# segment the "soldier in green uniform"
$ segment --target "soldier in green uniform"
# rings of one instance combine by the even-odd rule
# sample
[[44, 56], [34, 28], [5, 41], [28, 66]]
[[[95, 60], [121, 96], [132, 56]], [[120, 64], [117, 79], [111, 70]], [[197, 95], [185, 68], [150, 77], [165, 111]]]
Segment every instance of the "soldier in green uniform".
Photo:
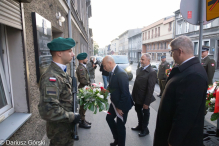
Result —
[[202, 56], [201, 63], [204, 68], [205, 69], [208, 76], [208, 84], [211, 85], [213, 84], [212, 80], [214, 76], [215, 70], [215, 62], [214, 60], [209, 58], [208, 54], [209, 48], [208, 46], [202, 46]]
[[47, 45], [52, 55], [53, 60], [47, 70], [42, 74], [39, 85], [40, 93], [40, 99], [38, 107], [39, 113], [42, 119], [46, 120], [46, 128], [47, 136], [50, 140], [50, 146], [73, 146], [74, 142], [72, 137], [73, 133], [73, 126], [78, 123], [80, 119], [80, 115], [77, 113], [73, 113], [72, 109], [74, 108], [72, 103], [73, 99], [72, 92], [72, 80], [66, 71], [66, 64], [70, 63], [74, 55], [71, 48], [75, 46], [75, 41], [71, 38], [64, 38], [60, 37], [54, 39], [49, 43]]
[[161, 61], [162, 61], [159, 66], [158, 75], [160, 90], [160, 94], [156, 96], [161, 97], [165, 87], [166, 83], [167, 76], [165, 72], [167, 68], [168, 70], [170, 67], [169, 63], [166, 61], [166, 56], [164, 55], [161, 56]]
[[[87, 57], [87, 53], [81, 53], [77, 55], [77, 59], [79, 60], [79, 64], [76, 70], [76, 72], [79, 84], [78, 88], [82, 88], [86, 86], [89, 86], [90, 84], [89, 72], [88, 71], [86, 65], [88, 60]], [[80, 116], [81, 114], [81, 122], [79, 123], [79, 127], [87, 129], [91, 128], [91, 123], [85, 120], [85, 114], [86, 110], [84, 109], [84, 105], [81, 105], [79, 111]]]

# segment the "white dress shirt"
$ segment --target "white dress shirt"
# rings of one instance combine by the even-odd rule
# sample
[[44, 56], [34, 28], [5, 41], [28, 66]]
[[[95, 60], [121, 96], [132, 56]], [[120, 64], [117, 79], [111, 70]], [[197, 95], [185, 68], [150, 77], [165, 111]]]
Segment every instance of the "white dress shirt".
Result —
[[68, 66], [52, 61], [55, 63], [64, 71], [67, 67]]
[[182, 63], [180, 65], [184, 64], [185, 63], [194, 58], [196, 57], [194, 56], [186, 60]]

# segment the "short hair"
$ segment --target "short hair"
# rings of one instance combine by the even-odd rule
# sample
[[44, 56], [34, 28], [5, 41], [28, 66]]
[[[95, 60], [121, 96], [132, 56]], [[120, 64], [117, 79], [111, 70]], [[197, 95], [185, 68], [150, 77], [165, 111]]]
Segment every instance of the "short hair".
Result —
[[55, 56], [55, 52], [57, 51], [54, 51], [50, 50], [50, 54], [53, 56], [51, 57]]
[[190, 38], [186, 36], [182, 35], [184, 36], [180, 36], [176, 38], [170, 42], [170, 45], [173, 49], [182, 48], [186, 54], [192, 54], [194, 53], [194, 49], [193, 44]]
[[141, 56], [145, 55], [143, 56], [146, 56], [147, 60], [148, 58], [150, 62], [151, 60], [151, 55], [147, 53], [145, 53]]

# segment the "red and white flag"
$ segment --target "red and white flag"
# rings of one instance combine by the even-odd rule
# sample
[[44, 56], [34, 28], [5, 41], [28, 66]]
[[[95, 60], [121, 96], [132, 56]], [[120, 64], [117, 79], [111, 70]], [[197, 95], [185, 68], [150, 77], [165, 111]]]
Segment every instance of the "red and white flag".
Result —
[[54, 82], [56, 82], [56, 78], [52, 77], [51, 78], [50, 76], [49, 81]]

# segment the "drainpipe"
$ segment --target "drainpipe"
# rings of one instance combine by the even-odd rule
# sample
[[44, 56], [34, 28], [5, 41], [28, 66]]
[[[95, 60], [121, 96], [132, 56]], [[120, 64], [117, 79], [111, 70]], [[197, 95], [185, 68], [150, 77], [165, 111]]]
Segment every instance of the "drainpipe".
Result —
[[[69, 11], [68, 12], [68, 28], [69, 38], [72, 38], [72, 32], [71, 19], [71, 9], [70, 0], [66, 1], [68, 2]], [[70, 64], [71, 68], [71, 74], [70, 72], [72, 78], [74, 73], [73, 64], [73, 59]]]

